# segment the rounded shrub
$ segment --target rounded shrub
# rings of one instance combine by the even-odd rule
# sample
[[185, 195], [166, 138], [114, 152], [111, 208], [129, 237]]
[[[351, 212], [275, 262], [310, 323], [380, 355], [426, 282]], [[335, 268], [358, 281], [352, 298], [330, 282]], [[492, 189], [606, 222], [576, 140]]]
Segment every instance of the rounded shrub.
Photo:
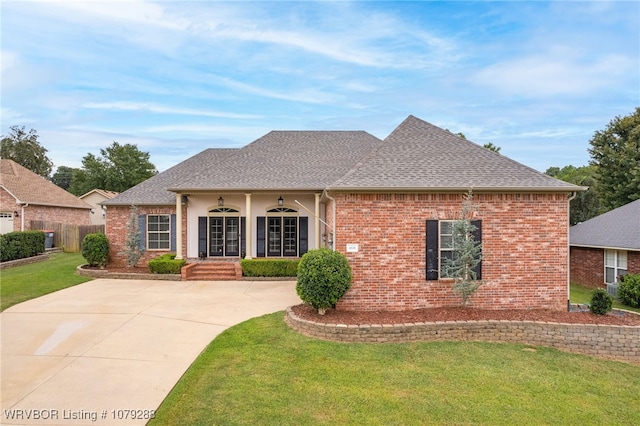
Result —
[[594, 314], [599, 315], [603, 315], [610, 311], [611, 311], [613, 303], [613, 297], [607, 293], [605, 289], [598, 288], [592, 292], [591, 298], [590, 311]]
[[622, 303], [628, 306], [636, 308], [640, 308], [640, 274], [629, 274], [622, 277], [621, 281], [618, 287], [618, 297]]
[[351, 269], [345, 256], [338, 252], [327, 249], [315, 249], [310, 251], [303, 255], [298, 267], [296, 290], [302, 301], [310, 305], [322, 315], [329, 308], [335, 305], [344, 295], [350, 287], [352, 278]]
[[96, 266], [103, 267], [107, 264], [109, 249], [109, 243], [107, 238], [104, 234], [98, 233], [92, 233], [85, 236], [82, 243], [82, 255], [87, 261], [90, 266]]

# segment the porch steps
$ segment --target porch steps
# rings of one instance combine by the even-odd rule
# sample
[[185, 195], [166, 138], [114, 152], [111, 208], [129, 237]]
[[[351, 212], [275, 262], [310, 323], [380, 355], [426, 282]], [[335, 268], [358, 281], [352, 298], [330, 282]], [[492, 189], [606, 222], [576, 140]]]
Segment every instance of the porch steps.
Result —
[[239, 262], [223, 262], [219, 261], [209, 262], [203, 262], [191, 263], [182, 268], [181, 275], [182, 280], [220, 281], [238, 280], [242, 280], [242, 269]]

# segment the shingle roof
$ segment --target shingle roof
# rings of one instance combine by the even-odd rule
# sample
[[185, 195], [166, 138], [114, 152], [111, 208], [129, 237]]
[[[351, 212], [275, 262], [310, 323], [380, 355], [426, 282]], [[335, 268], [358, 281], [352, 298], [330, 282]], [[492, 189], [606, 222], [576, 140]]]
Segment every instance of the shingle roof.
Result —
[[0, 184], [20, 202], [35, 205], [41, 205], [72, 208], [87, 209], [91, 209], [91, 206], [82, 200], [39, 175], [24, 167], [10, 159], [0, 159]]
[[174, 193], [166, 189], [192, 176], [215, 166], [238, 151], [238, 149], [223, 149], [209, 148], [127, 190], [112, 199], [102, 202], [103, 205], [175, 205], [176, 201]]
[[118, 195], [119, 193], [114, 191], [99, 189], [94, 189], [80, 196], [79, 198], [83, 199], [91, 194], [95, 193], [100, 195], [106, 199], [110, 199]]
[[578, 191], [584, 188], [557, 180], [410, 115], [406, 120], [383, 141], [364, 131], [273, 131], [240, 149], [208, 149], [103, 203], [107, 205], [170, 205], [175, 203], [175, 192], [204, 191], [210, 190], [225, 191], [293, 190], [320, 191], [326, 189], [363, 191], [372, 190], [484, 190]]
[[634, 250], [640, 250], [640, 200], [636, 200], [618, 208], [573, 226], [570, 229], [570, 245], [577, 246]]
[[475, 190], [513, 190], [574, 191], [583, 189], [574, 185], [560, 181], [521, 164], [415, 117], [410, 116], [384, 140], [380, 146], [347, 174], [332, 184], [329, 189], [340, 190], [382, 190], [386, 189], [429, 190], [463, 190], [471, 188]]
[[222, 163], [197, 170], [190, 179], [175, 183], [171, 188], [182, 191], [210, 189], [231, 190], [322, 190], [350, 170], [358, 161], [375, 147], [383, 142], [365, 131], [272, 131], [227, 158]]

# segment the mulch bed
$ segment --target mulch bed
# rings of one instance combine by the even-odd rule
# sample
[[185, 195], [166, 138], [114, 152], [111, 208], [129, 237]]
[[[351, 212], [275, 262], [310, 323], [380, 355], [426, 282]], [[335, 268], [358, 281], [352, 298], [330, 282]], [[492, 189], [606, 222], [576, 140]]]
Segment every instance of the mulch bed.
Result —
[[318, 323], [329, 324], [363, 325], [386, 324], [398, 324], [422, 322], [450, 321], [494, 320], [529, 321], [560, 323], [640, 326], [640, 314], [617, 311], [612, 311], [605, 315], [600, 316], [587, 312], [570, 312], [545, 309], [525, 310], [486, 310], [469, 307], [457, 307], [418, 309], [405, 311], [350, 311], [335, 309], [328, 309], [325, 315], [320, 315], [308, 305], [304, 304], [292, 307], [293, 312], [300, 318]]

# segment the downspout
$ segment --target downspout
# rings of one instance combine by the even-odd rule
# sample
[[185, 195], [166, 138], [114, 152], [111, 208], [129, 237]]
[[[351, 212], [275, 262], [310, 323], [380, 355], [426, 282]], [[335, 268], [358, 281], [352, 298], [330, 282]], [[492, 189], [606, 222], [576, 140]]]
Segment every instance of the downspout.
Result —
[[29, 203], [26, 203], [21, 205], [21, 231], [24, 231], [25, 229], [25, 218], [24, 211], [25, 207], [29, 206]]
[[336, 224], [337, 220], [336, 213], [336, 203], [335, 198], [334, 198], [329, 195], [327, 190], [324, 190], [323, 195], [327, 197], [328, 199], [332, 201], [333, 226], [333, 241], [331, 247], [332, 250], [335, 251], [337, 234], [336, 236]]
[[570, 202], [577, 197], [577, 192], [572, 192], [568, 199], [568, 207], [569, 205], [567, 216], [567, 252], [568, 260], [567, 265], [568, 263], [567, 278], [567, 311], [570, 311], [571, 307], [570, 296], [570, 269], [571, 265], [570, 256], [570, 242], [569, 238], [570, 232], [569, 233], [570, 221]]

